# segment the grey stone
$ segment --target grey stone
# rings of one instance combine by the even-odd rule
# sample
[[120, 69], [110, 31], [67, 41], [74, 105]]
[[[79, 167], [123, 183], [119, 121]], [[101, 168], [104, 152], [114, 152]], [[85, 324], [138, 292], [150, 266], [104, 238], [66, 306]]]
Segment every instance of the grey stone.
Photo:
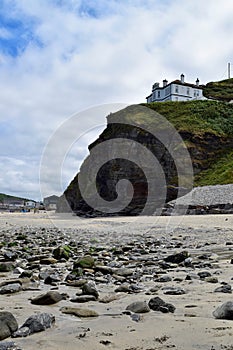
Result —
[[189, 256], [189, 255], [187, 251], [183, 251], [179, 253], [177, 253], [170, 255], [164, 259], [167, 262], [175, 263], [178, 264], [186, 260]]
[[13, 270], [15, 266], [14, 265], [12, 262], [0, 262], [0, 272], [9, 272]]
[[233, 320], [233, 302], [231, 301], [229, 301], [224, 303], [220, 306], [213, 312], [213, 316], [218, 319], [224, 319]]
[[124, 277], [131, 276], [133, 274], [134, 270], [129, 268], [126, 268], [122, 267], [124, 268], [119, 268], [114, 271], [114, 275], [115, 274], [119, 276]]
[[175, 306], [169, 303], [167, 303], [160, 298], [159, 297], [155, 297], [151, 299], [150, 300], [148, 304], [150, 308], [151, 309], [155, 311], [159, 311], [164, 312], [162, 313], [169, 312], [174, 313], [175, 309]]
[[24, 323], [17, 331], [12, 334], [13, 337], [24, 337], [29, 335], [35, 333], [43, 331], [48, 328], [50, 328], [53, 323], [55, 322], [55, 316], [51, 314], [45, 313], [40, 313], [42, 314], [33, 315], [27, 319]]
[[18, 324], [15, 318], [12, 313], [6, 311], [2, 311], [1, 313], [0, 311], [0, 340], [2, 340], [11, 336], [13, 332], [17, 330], [18, 328]]
[[97, 317], [99, 316], [97, 312], [93, 310], [81, 308], [71, 307], [63, 307], [59, 310], [63, 313], [67, 314], [71, 314], [78, 317]]
[[84, 303], [87, 302], [91, 301], [95, 301], [98, 299], [93, 295], [82, 295], [75, 297], [70, 300], [72, 302]]
[[171, 277], [167, 275], [162, 275], [164, 276], [160, 276], [157, 280], [156, 278], [156, 282], [162, 282], [163, 283], [171, 281], [173, 279]]
[[202, 279], [206, 278], [211, 276], [211, 273], [208, 271], [201, 271], [203, 272], [198, 272], [198, 276]]
[[40, 305], [49, 305], [54, 304], [62, 300], [63, 298], [63, 297], [59, 292], [55, 291], [50, 291], [45, 294], [40, 295], [31, 300], [32, 305], [33, 304]]
[[186, 294], [186, 291], [183, 289], [179, 287], [166, 287], [168, 288], [163, 288], [163, 293], [169, 295], [179, 295]]
[[1, 342], [0, 345], [0, 350], [23, 350], [17, 346], [14, 342], [10, 341], [11, 342]]
[[89, 281], [82, 286], [82, 290], [84, 295], [92, 295], [96, 297], [97, 300], [99, 296], [99, 295], [96, 285], [94, 281]]
[[215, 289], [214, 292], [228, 293], [232, 293], [232, 289], [230, 285], [226, 284], [226, 285], [221, 286]]
[[135, 313], [146, 313], [150, 311], [150, 309], [148, 305], [145, 301], [136, 301], [138, 302], [134, 302], [127, 306], [126, 310], [129, 310]]
[[0, 290], [0, 294], [9, 294], [18, 292], [22, 290], [22, 288], [21, 284], [17, 283], [12, 283], [1, 287]]

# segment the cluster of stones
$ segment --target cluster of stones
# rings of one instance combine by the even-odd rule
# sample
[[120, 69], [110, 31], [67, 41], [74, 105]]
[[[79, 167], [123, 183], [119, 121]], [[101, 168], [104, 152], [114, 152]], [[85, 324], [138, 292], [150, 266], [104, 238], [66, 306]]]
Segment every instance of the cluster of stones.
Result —
[[[140, 315], [150, 312], [169, 313], [175, 313], [176, 307], [169, 300], [171, 295], [179, 296], [189, 292], [183, 288], [184, 282], [188, 283], [194, 280], [199, 280], [205, 283], [220, 284], [212, 290], [217, 293], [233, 293], [229, 281], [219, 281], [219, 271], [215, 270], [218, 256], [211, 253], [191, 255], [189, 251], [204, 247], [190, 236], [182, 235], [156, 238], [153, 234], [138, 235], [122, 238], [111, 236], [107, 242], [105, 235], [100, 235], [96, 239], [89, 231], [73, 238], [74, 231], [65, 230], [62, 232], [54, 228], [49, 229], [41, 228], [35, 231], [24, 228], [16, 230], [11, 228], [2, 232], [0, 263], [0, 270], [1, 276], [5, 276], [0, 283], [0, 294], [7, 296], [16, 293], [28, 293], [28, 299], [32, 305], [53, 305], [65, 300], [68, 304], [59, 308], [60, 312], [64, 314], [69, 314], [82, 318], [100, 316], [94, 309], [82, 307], [83, 303], [95, 302], [109, 303], [122, 297], [122, 294], [138, 294], [138, 301], [125, 305], [124, 309], [119, 310], [119, 315], [129, 315], [133, 321], [138, 322], [142, 319]], [[19, 349], [13, 341], [4, 341], [9, 337], [25, 337], [51, 327], [55, 322], [55, 316], [49, 312], [35, 313], [20, 326], [12, 313], [2, 310], [0, 315], [0, 349]], [[229, 301], [216, 308], [213, 315], [216, 319], [233, 319], [233, 302]], [[59, 290], [64, 285], [75, 291], [75, 295], [70, 295]], [[175, 277], [180, 270], [185, 271], [185, 278]], [[108, 287], [109, 294], [102, 294], [102, 285]], [[225, 242], [226, 249], [231, 249], [233, 242]], [[38, 294], [32, 297], [31, 293], [35, 294], [38, 289]], [[228, 262], [233, 263], [233, 259]]]
[[166, 216], [174, 215], [174, 206], [176, 215], [183, 215], [185, 210], [185, 215], [194, 215], [221, 214], [233, 214], [233, 204], [231, 203], [222, 204], [204, 205], [184, 205], [180, 204], [175, 207], [174, 204], [170, 204], [168, 203], [163, 209], [161, 213], [161, 215]]

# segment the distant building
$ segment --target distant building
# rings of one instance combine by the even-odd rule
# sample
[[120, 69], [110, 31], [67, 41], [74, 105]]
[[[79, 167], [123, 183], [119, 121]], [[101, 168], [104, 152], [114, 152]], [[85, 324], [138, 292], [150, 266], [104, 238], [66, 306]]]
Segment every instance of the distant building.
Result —
[[51, 196], [44, 198], [44, 205], [46, 210], [55, 210], [57, 209], [57, 205], [59, 198], [59, 197], [55, 195], [51, 195]]
[[25, 206], [24, 204], [25, 208], [26, 209], [32, 209], [36, 207], [36, 202], [34, 201], [28, 200], [30, 201], [25, 201]]
[[152, 87], [152, 93], [146, 97], [148, 103], [154, 102], [177, 101], [201, 100], [206, 99], [203, 95], [203, 87], [205, 86], [199, 84], [199, 80], [197, 77], [195, 84], [187, 83], [184, 81], [185, 76], [181, 73], [180, 80], [175, 80], [169, 83], [166, 79], [162, 81], [164, 86], [160, 87], [158, 82], [154, 83]]

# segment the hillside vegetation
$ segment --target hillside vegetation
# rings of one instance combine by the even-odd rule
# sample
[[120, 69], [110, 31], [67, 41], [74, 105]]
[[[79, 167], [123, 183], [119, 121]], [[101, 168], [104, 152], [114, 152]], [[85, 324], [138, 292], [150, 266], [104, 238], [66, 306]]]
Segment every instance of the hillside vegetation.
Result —
[[8, 202], [19, 201], [28, 201], [29, 199], [18, 197], [9, 195], [2, 193], [0, 193], [0, 203]]
[[170, 102], [142, 104], [154, 110], [167, 118], [173, 124], [184, 140], [191, 156], [193, 164], [195, 177], [195, 186], [226, 184], [233, 183], [233, 104], [217, 101], [204, 100], [202, 101]]
[[215, 82], [211, 82], [207, 83], [203, 90], [203, 93], [205, 97], [219, 100], [227, 102], [233, 100], [233, 78], [229, 79], [227, 79], [220, 81]]

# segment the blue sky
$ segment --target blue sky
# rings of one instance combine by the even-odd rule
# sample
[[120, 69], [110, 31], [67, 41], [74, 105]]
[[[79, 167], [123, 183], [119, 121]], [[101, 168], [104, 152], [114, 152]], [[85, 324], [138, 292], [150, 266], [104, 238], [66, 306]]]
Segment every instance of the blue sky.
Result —
[[[150, 93], [152, 84], [165, 78], [169, 81], [177, 78], [184, 72], [186, 81], [194, 82], [198, 76], [201, 83], [226, 78], [227, 70], [227, 61], [233, 63], [233, 46], [230, 39], [233, 33], [233, 0], [198, 0], [194, 1], [180, 0], [58, 0], [0, 0], [0, 166], [5, 171], [0, 173], [0, 192], [40, 199], [40, 187], [39, 178], [40, 162], [44, 148], [51, 136], [71, 115], [97, 105], [120, 103], [128, 104], [145, 102], [145, 97]], [[76, 173], [82, 160], [88, 154], [87, 147], [100, 133], [99, 124], [103, 128], [106, 122], [106, 115], [93, 116], [93, 127], [96, 132], [87, 130], [84, 138], [79, 133], [85, 129], [85, 120], [80, 120], [82, 127], [77, 132], [78, 143], [67, 154], [67, 158], [63, 161], [66, 167], [63, 172], [62, 186], [55, 184], [52, 177], [48, 179], [46, 196], [54, 193], [59, 195]]]

